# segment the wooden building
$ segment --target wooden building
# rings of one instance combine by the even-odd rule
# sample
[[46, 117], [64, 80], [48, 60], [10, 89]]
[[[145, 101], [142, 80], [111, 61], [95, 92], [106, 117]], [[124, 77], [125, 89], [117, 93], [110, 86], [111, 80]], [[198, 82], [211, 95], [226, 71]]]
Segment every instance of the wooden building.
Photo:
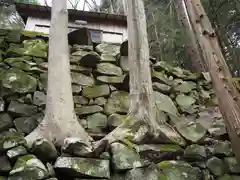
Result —
[[[69, 32], [84, 27], [88, 28], [91, 34], [92, 40], [95, 42], [122, 43], [127, 37], [127, 23], [126, 16], [122, 15], [111, 14], [95, 12], [83, 11], [70, 9], [68, 10], [69, 16], [69, 25], [68, 23]], [[28, 4], [16, 3], [17, 10], [24, 20], [26, 24], [25, 30], [41, 32], [45, 33], [49, 33], [50, 26], [51, 8], [46, 6]]]

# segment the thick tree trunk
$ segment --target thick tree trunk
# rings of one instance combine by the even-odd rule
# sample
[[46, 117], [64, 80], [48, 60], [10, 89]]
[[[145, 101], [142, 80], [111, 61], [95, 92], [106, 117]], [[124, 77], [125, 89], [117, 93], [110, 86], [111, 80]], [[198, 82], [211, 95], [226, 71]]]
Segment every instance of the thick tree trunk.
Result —
[[48, 75], [47, 98], [46, 105], [46, 109], [45, 116], [42, 122], [31, 134], [27, 136], [28, 143], [30, 144], [37, 138], [43, 137], [57, 144], [63, 144], [63, 140], [67, 137], [77, 137], [81, 138], [86, 144], [91, 145], [92, 138], [88, 135], [79, 123], [76, 116], [74, 112], [74, 106], [72, 94], [71, 83], [70, 68], [68, 46], [68, 38], [67, 40], [68, 25], [67, 0], [53, 0], [51, 22], [49, 42]]
[[144, 4], [142, 0], [127, 0], [126, 3], [127, 10], [128, 32], [128, 49], [129, 54], [128, 56], [129, 60], [130, 90], [130, 107], [128, 116], [124, 123], [118, 127], [103, 139], [109, 141], [109, 144], [115, 140], [121, 140], [129, 134], [132, 135], [131, 132], [132, 129], [138, 130], [140, 128], [137, 134], [139, 135], [138, 138], [145, 135], [146, 131], [142, 132], [143, 129], [139, 127], [149, 128], [147, 130], [153, 133], [157, 132], [158, 128], [158, 124], [156, 120], [156, 116], [155, 105], [153, 95], [152, 83], [151, 76], [149, 60], [149, 51], [146, 26], [146, 21], [144, 8]]
[[196, 41], [195, 33], [192, 26], [191, 22], [189, 20], [188, 14], [185, 8], [185, 5], [184, 0], [175, 0], [174, 3], [175, 7], [179, 20], [184, 28], [185, 30], [188, 41], [188, 54], [191, 60], [190, 65], [191, 63], [191, 70], [195, 72], [202, 72], [206, 71], [205, 65], [204, 65], [202, 61], [201, 50], [199, 46], [197, 39]]
[[240, 145], [239, 147], [240, 139], [240, 117], [239, 98], [239, 94], [234, 85], [232, 81], [232, 78], [227, 65], [221, 51], [216, 35], [206, 14], [201, 4], [200, 0], [185, 0], [186, 5], [188, 13], [197, 37], [199, 43], [202, 49], [204, 60], [212, 79], [214, 89], [217, 96], [219, 100], [219, 107], [223, 116], [225, 120], [229, 136], [232, 143], [233, 150], [236, 156], [239, 163], [240, 163]]

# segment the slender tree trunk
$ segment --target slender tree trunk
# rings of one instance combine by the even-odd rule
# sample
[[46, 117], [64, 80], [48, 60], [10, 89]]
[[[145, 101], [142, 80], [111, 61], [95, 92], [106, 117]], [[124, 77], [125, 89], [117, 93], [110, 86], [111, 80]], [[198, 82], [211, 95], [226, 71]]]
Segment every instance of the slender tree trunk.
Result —
[[92, 138], [88, 135], [79, 123], [76, 116], [74, 112], [74, 106], [72, 94], [71, 83], [70, 68], [68, 46], [68, 38], [67, 40], [68, 25], [67, 0], [53, 0], [51, 22], [49, 42], [48, 73], [47, 99], [46, 104], [46, 109], [45, 116], [42, 122], [27, 138], [29, 145], [37, 138], [43, 137], [60, 145], [61, 145], [66, 137], [77, 137], [81, 138], [86, 144], [91, 145]]
[[202, 72], [206, 71], [206, 69], [202, 61], [201, 50], [199, 46], [197, 39], [196, 41], [195, 33], [192, 26], [191, 22], [189, 20], [188, 14], [185, 8], [185, 5], [184, 0], [175, 0], [174, 3], [179, 20], [184, 28], [185, 30], [188, 41], [188, 53], [190, 57], [191, 61], [191, 70], [195, 72]]
[[204, 59], [203, 59], [211, 76], [215, 92], [219, 100], [219, 107], [223, 116], [225, 120], [229, 136], [232, 143], [233, 150], [239, 163], [240, 163], [240, 145], [239, 147], [240, 139], [240, 117], [239, 98], [239, 94], [235, 87], [233, 83], [232, 78], [227, 65], [221, 51], [216, 35], [206, 14], [201, 4], [200, 0], [185, 0], [186, 5], [188, 13], [194, 29], [196, 31], [196, 35], [203, 52]]

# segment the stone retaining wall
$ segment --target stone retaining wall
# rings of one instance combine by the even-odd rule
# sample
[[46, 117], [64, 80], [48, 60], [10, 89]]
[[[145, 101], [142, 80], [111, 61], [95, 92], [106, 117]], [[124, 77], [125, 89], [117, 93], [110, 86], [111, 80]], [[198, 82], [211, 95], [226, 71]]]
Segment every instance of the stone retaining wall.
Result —
[[[162, 133], [158, 139], [147, 139], [144, 144], [134, 144], [128, 140], [115, 142], [108, 147], [104, 153], [99, 156], [90, 153], [79, 138], [67, 138], [63, 147], [55, 148], [53, 144], [44, 139], [38, 139], [30, 150], [27, 146], [24, 137], [37, 127], [43, 117], [45, 105], [47, 74], [47, 43], [44, 37], [38, 37], [35, 33], [0, 30], [0, 179], [19, 180], [55, 179], [64, 180], [104, 179], [119, 180], [232, 180], [240, 180], [240, 168], [236, 163], [226, 131], [223, 119], [216, 105], [216, 101], [208, 74], [194, 74], [180, 68], [175, 68], [163, 62], [159, 62], [155, 59], [151, 58], [152, 79], [157, 110], [157, 120], [166, 122], [160, 126]], [[115, 45], [101, 44], [96, 46], [80, 45], [69, 46], [70, 50], [72, 85], [76, 113], [82, 126], [97, 140], [103, 137], [110, 132], [124, 120], [129, 109], [128, 96], [129, 83], [127, 55], [127, 42], [120, 47]]]

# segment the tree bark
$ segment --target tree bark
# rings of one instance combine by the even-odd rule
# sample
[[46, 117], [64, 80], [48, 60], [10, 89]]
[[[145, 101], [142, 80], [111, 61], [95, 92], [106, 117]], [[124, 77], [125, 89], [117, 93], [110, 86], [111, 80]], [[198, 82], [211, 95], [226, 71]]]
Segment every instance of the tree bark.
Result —
[[200, 45], [201, 46], [204, 58], [203, 59], [211, 76], [215, 92], [219, 100], [219, 107], [223, 116], [225, 120], [229, 136], [232, 143], [233, 150], [239, 163], [240, 163], [240, 145], [239, 147], [240, 139], [240, 117], [239, 98], [239, 94], [233, 83], [232, 78], [218, 42], [216, 35], [206, 14], [201, 4], [200, 0], [185, 0], [186, 5], [189, 16], [194, 29], [196, 32], [196, 36]]
[[127, 11], [128, 33], [128, 50], [129, 54], [128, 57], [129, 61], [130, 89], [130, 106], [128, 115], [124, 123], [119, 126], [103, 139], [108, 141], [110, 143], [116, 140], [121, 140], [125, 137], [129, 135], [133, 136], [132, 131], [137, 131], [138, 137], [144, 136], [144, 133], [141, 134], [141, 126], [147, 127], [151, 133], [157, 134], [158, 128], [158, 124], [156, 120], [156, 113], [152, 85], [151, 74], [149, 60], [149, 51], [147, 35], [146, 24], [146, 19], [145, 15], [144, 4], [142, 0], [127, 0], [126, 3]]
[[93, 139], [85, 132], [84, 128], [80, 125], [74, 112], [74, 106], [72, 94], [70, 70], [69, 55], [67, 34], [68, 32], [68, 19], [67, 4], [67, 0], [53, 0], [52, 9], [51, 22], [49, 42], [48, 71], [48, 81], [47, 92], [46, 109], [45, 116], [43, 120], [40, 124], [31, 134], [27, 136], [27, 140], [30, 145], [35, 139], [40, 138], [45, 138], [59, 145], [62, 145], [65, 138], [70, 137], [77, 137], [82, 138], [83, 142], [90, 146]]
[[184, 0], [175, 0], [174, 3], [178, 18], [185, 30], [188, 41], [188, 45], [187, 43], [188, 49], [188, 54], [191, 60], [191, 70], [195, 72], [202, 72], [206, 71], [205, 65], [203, 63], [201, 59], [203, 58], [201, 55], [201, 50], [199, 46], [198, 42], [196, 39], [195, 33], [192, 26], [191, 21], [190, 23], [189, 19], [185, 6]]

